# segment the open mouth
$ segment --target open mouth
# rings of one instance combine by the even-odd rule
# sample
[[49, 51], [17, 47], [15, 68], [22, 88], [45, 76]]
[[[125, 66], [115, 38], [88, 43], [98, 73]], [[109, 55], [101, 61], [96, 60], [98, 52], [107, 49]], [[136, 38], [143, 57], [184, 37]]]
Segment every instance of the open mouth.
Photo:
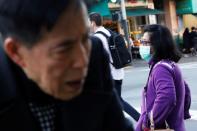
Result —
[[77, 90], [79, 90], [82, 86], [81, 87], [82, 81], [83, 80], [74, 80], [76, 81], [71, 81], [67, 82], [67, 86], [68, 84], [72, 89]]

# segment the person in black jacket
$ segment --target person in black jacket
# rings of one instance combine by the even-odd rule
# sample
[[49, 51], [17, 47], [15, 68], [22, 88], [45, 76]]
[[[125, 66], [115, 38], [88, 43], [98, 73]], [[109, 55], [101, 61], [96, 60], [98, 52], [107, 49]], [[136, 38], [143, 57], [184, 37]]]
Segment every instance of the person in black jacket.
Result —
[[196, 52], [197, 46], [197, 32], [195, 27], [191, 27], [190, 38], [191, 39], [190, 50], [192, 55], [197, 55], [197, 50]]
[[121, 131], [132, 130], [132, 128], [128, 129], [119, 101], [114, 91], [108, 63], [108, 58], [99, 40], [95, 38], [91, 38], [92, 42], [92, 50], [89, 36], [88, 19], [86, 9], [82, 0], [31, 0], [0, 0], [0, 29], [2, 40], [0, 44], [0, 131], [7, 131], [17, 130], [24, 131], [112, 131]]
[[183, 35], [183, 53], [189, 53], [190, 48], [190, 44], [191, 40], [190, 39], [190, 35], [189, 28], [185, 28]]

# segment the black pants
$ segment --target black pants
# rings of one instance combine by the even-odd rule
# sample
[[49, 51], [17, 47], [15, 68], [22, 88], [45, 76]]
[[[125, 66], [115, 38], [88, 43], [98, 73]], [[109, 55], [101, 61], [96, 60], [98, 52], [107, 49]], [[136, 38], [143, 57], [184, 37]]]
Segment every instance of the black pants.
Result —
[[122, 84], [122, 80], [114, 80], [114, 85], [118, 95], [122, 103], [123, 108], [125, 112], [131, 116], [134, 120], [138, 121], [140, 116], [140, 113], [128, 103], [124, 100], [123, 100], [121, 96]]

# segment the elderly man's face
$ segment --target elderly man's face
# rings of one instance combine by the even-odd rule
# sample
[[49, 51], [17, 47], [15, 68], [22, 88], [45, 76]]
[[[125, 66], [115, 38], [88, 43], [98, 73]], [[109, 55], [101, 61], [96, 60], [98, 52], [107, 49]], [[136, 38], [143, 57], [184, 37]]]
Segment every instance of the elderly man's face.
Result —
[[87, 74], [88, 65], [89, 61], [90, 47], [89, 36], [88, 38], [89, 30], [88, 20], [85, 8], [81, 10], [77, 10], [71, 7], [71, 8], [67, 10], [62, 14], [52, 30], [48, 32], [43, 33], [44, 35], [40, 40], [33, 48], [29, 49], [24, 46], [20, 47], [20, 52], [23, 59], [23, 63], [22, 67], [28, 77], [38, 84], [42, 91], [56, 98], [63, 100], [69, 100], [80, 94], [82, 90], [83, 86], [84, 80]]

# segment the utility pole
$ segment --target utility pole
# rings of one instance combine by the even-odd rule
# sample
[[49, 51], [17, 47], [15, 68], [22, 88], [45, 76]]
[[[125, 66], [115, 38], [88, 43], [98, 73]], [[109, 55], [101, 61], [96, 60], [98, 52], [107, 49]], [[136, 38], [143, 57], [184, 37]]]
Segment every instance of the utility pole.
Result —
[[121, 19], [121, 23], [125, 36], [125, 38], [127, 42], [128, 46], [128, 50], [131, 56], [132, 56], [131, 53], [132, 53], [131, 50], [131, 46], [130, 35], [129, 37], [130, 34], [128, 28], [127, 19], [125, 5], [125, 0], [120, 0], [120, 9]]

